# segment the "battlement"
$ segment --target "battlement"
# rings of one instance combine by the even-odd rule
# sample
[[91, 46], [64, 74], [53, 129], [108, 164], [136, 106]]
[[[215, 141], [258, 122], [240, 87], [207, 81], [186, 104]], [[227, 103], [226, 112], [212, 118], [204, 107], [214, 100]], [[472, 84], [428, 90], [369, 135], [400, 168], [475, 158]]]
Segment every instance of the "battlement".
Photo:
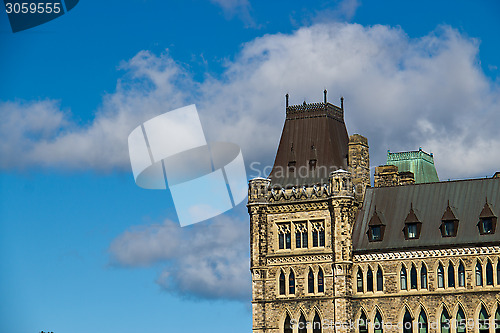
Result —
[[287, 119], [301, 119], [317, 117], [324, 117], [326, 116], [341, 122], [344, 123], [344, 114], [343, 109], [336, 106], [328, 102], [314, 103], [310, 103], [308, 104], [304, 102], [304, 104], [286, 106], [286, 113]]

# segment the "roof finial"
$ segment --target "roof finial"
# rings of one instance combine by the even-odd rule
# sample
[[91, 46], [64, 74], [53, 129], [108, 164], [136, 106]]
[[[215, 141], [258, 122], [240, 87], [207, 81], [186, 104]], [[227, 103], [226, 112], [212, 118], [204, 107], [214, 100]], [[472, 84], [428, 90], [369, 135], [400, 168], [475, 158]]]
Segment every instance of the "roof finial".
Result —
[[306, 101], [304, 99], [303, 105], [305, 106], [306, 105]]
[[324, 102], [326, 105], [327, 101], [327, 91], [325, 87], [324, 94]]
[[340, 100], [341, 100], [341, 108], [343, 111], [344, 107], [343, 105], [344, 99], [342, 96]]
[[289, 105], [289, 94], [288, 93], [285, 95], [286, 99], [286, 107], [290, 106]]

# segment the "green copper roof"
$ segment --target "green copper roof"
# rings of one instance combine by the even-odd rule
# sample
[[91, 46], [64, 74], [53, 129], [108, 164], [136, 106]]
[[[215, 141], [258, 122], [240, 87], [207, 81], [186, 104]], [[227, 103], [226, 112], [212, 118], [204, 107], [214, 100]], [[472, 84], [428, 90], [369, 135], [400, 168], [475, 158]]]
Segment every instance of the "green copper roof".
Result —
[[387, 159], [387, 165], [393, 165], [397, 166], [399, 172], [406, 171], [411, 171], [414, 175], [416, 184], [423, 183], [440, 182], [434, 164], [433, 155], [425, 152], [421, 149], [418, 151], [403, 152], [393, 153], [388, 150]]

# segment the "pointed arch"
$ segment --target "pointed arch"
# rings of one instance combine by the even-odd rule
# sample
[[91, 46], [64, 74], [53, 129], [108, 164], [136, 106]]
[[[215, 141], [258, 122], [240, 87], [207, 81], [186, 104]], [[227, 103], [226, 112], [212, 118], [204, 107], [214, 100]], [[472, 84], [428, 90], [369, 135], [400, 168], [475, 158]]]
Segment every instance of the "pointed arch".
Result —
[[309, 267], [309, 271], [307, 279], [308, 283], [308, 293], [314, 293], [314, 274], [311, 267], [310, 269]]
[[443, 304], [439, 318], [440, 320], [440, 333], [450, 333], [451, 321], [451, 317], [445, 305]]
[[421, 289], [427, 289], [428, 287], [427, 272], [427, 268], [425, 263], [423, 261], [422, 264], [420, 271]]
[[493, 266], [490, 260], [490, 259], [487, 260], [486, 271], [486, 285], [493, 285]]
[[287, 310], [283, 326], [283, 332], [286, 333], [292, 333], [291, 317]]
[[285, 295], [286, 290], [285, 283], [285, 274], [283, 270], [280, 270], [279, 281], [279, 294], [281, 295]]
[[475, 268], [475, 281], [476, 286], [482, 286], [483, 284], [482, 270], [482, 266], [479, 260], [477, 260]]
[[358, 269], [356, 277], [357, 292], [362, 292], [364, 291], [363, 282], [363, 273], [360, 267], [358, 267]]
[[383, 291], [383, 272], [379, 264], [377, 269], [376, 276], [376, 283], [377, 291]]
[[497, 273], [496, 275], [497, 279], [497, 285], [500, 285], [500, 259], [496, 259], [498, 260], [497, 263], [496, 267]]
[[319, 267], [317, 279], [318, 291], [318, 293], [323, 293], [324, 291], [324, 275], [323, 271], [321, 267]]
[[383, 333], [383, 318], [378, 308], [376, 308], [373, 324], [374, 333]]
[[425, 311], [423, 306], [421, 306], [420, 311], [418, 318], [417, 325], [417, 329], [418, 333], [428, 333], [428, 322], [427, 315]]
[[298, 324], [298, 333], [307, 333], [307, 322], [305, 318], [305, 316], [303, 312], [300, 312], [300, 316]]
[[403, 290], [407, 290], [407, 273], [406, 268], [403, 263], [402, 267], [401, 265], [400, 276], [400, 289]]
[[321, 318], [317, 310], [315, 310], [315, 314], [313, 320], [313, 333], [322, 333], [322, 323]]
[[293, 269], [290, 269], [289, 277], [288, 281], [289, 285], [289, 294], [294, 295], [295, 293], [295, 275]]
[[462, 261], [460, 259], [460, 261], [458, 269], [458, 286], [461, 287], [465, 287], [465, 267]]
[[359, 318], [357, 322], [358, 332], [359, 333], [368, 333], [368, 323], [366, 313], [362, 307], [361, 309], [361, 313]]
[[417, 272], [416, 268], [414, 264], [413, 263], [410, 272], [410, 289], [417, 289]]
[[466, 331], [467, 323], [465, 313], [461, 304], [458, 304], [458, 308], [457, 308], [455, 324], [456, 326], [456, 333], [465, 333]]
[[477, 319], [478, 326], [479, 330], [479, 333], [489, 333], [489, 319], [490, 315], [489, 315], [484, 303], [480, 302], [480, 310]]
[[413, 319], [411, 314], [409, 308], [405, 306], [404, 309], [404, 314], [402, 320], [403, 326], [402, 324], [403, 329], [403, 333], [412, 333], [413, 331]]
[[455, 271], [454, 266], [451, 260], [449, 261], [448, 270], [448, 287], [450, 288], [454, 288], [455, 286]]
[[498, 302], [497, 304], [497, 308], [495, 314], [494, 321], [495, 329], [495, 333], [500, 333], [500, 305]]
[[371, 267], [369, 266], [368, 265], [367, 278], [367, 292], [373, 292], [374, 290], [373, 285], [374, 287], [373, 278], [373, 272]]
[[437, 287], [440, 288], [444, 288], [444, 268], [441, 262], [439, 262], [437, 270]]

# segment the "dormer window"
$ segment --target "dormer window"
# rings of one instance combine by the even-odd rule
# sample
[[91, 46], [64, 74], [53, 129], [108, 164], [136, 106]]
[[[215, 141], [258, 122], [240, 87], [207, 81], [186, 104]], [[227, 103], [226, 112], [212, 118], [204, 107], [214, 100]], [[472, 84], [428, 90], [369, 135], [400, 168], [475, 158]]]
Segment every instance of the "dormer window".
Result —
[[417, 217], [413, 209], [413, 206], [411, 205], [409, 214], [407, 216], [405, 220], [405, 226], [403, 230], [404, 234], [406, 240], [413, 239], [418, 239], [420, 235], [421, 226], [422, 224]]
[[371, 219], [370, 218], [368, 233], [367, 231], [369, 241], [371, 242], [376, 241], [382, 241], [384, 236], [385, 226], [379, 216], [375, 208], [374, 214], [373, 215]]
[[478, 224], [479, 231], [481, 235], [493, 234], [495, 233], [497, 218], [491, 209], [490, 205], [486, 202], [480, 215], [480, 220]]
[[459, 222], [452, 210], [448, 201], [448, 204], [445, 212], [442, 218], [442, 223], [440, 227], [442, 235], [442, 237], [454, 237], [457, 235], [458, 223]]
[[316, 169], [317, 161], [316, 159], [313, 159], [309, 160], [309, 168], [310, 170], [314, 170]]
[[296, 162], [297, 161], [289, 161], [288, 164], [288, 171], [291, 172], [295, 172]]

